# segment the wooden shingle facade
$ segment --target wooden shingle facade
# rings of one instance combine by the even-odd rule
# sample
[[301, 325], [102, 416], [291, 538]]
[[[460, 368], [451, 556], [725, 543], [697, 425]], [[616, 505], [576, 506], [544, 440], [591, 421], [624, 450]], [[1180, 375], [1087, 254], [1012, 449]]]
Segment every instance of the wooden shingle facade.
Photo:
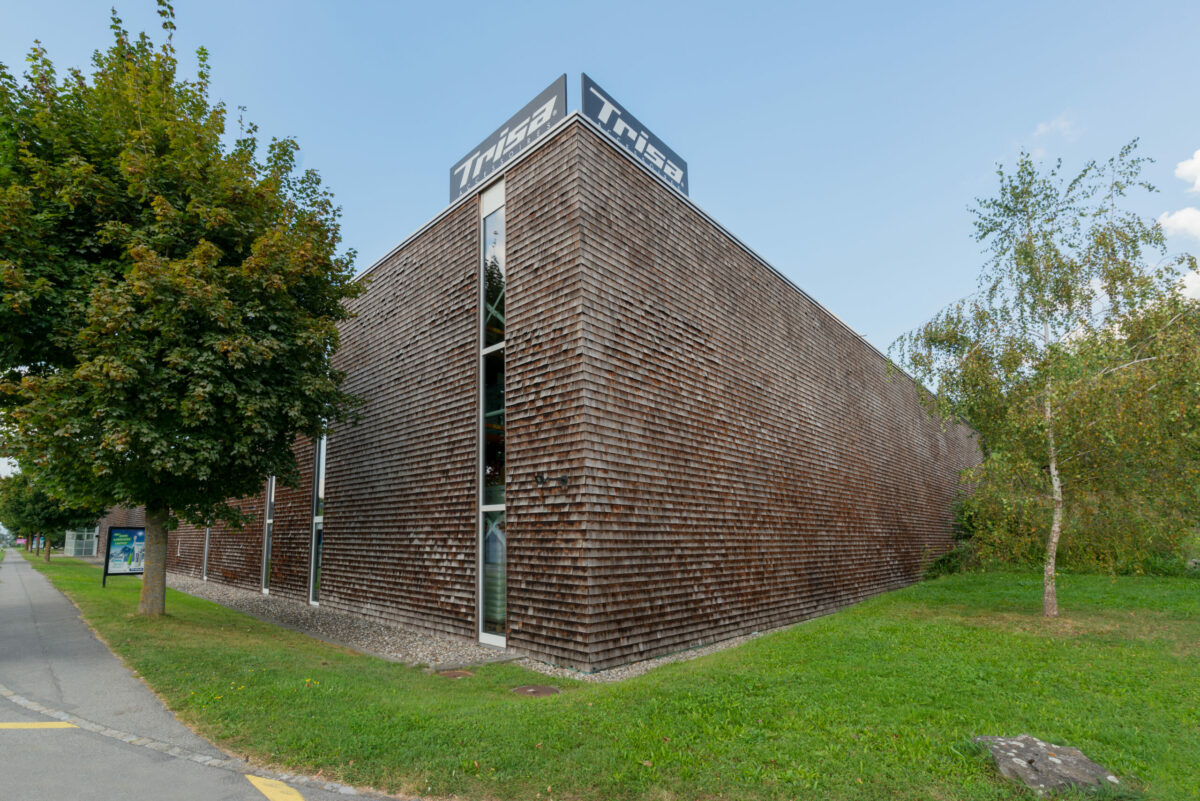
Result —
[[[595, 670], [813, 616], [919, 579], [923, 565], [949, 548], [958, 473], [980, 458], [970, 430], [929, 418], [916, 385], [840, 321], [759, 259], [691, 203], [644, 170], [580, 115], [573, 115], [503, 172], [506, 223], [507, 297], [503, 390], [505, 416], [506, 647], [556, 663]], [[327, 437], [319, 604], [436, 632], [476, 637], [480, 629], [480, 194], [459, 201], [371, 269], [368, 291], [350, 303], [357, 316], [343, 325], [337, 364], [347, 375], [347, 389], [365, 400], [358, 425], [335, 428]], [[168, 569], [253, 589], [262, 588], [266, 496], [240, 501], [253, 521], [238, 531], [184, 527], [171, 534]], [[274, 490], [268, 584], [271, 595], [310, 599], [313, 555], [313, 442], [298, 442], [301, 486]]]

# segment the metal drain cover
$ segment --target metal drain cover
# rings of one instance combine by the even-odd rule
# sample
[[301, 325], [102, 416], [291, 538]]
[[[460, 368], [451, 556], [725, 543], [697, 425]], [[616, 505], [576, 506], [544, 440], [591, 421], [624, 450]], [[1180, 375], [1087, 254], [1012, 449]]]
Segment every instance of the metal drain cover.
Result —
[[446, 670], [444, 671], [439, 671], [437, 675], [447, 678], [456, 679], [464, 678], [473, 676], [472, 672], [465, 670]]
[[560, 693], [559, 687], [540, 685], [523, 685], [513, 688], [513, 692], [521, 695], [532, 696], [541, 696], [552, 695]]

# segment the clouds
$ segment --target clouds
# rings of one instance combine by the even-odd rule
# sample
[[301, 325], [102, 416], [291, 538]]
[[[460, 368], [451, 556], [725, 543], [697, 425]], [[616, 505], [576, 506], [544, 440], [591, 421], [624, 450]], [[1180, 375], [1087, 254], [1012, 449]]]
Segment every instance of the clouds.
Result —
[[1180, 291], [1186, 297], [1200, 300], [1200, 271], [1192, 271], [1182, 278], [1180, 285]]
[[[1157, 219], [1167, 237], [1186, 237], [1200, 242], [1200, 209], [1193, 207], [1185, 207], [1173, 212], [1164, 212]], [[1187, 191], [1200, 193], [1200, 150], [1196, 150], [1192, 157], [1178, 163], [1174, 171], [1175, 176], [1193, 185]], [[1181, 289], [1184, 295], [1200, 300], [1200, 273], [1193, 272], [1182, 278]]]
[[1031, 136], [1033, 144], [1029, 154], [1036, 160], [1046, 159], [1048, 153], [1048, 148], [1054, 149], [1048, 140], [1055, 139], [1067, 142], [1072, 142], [1079, 138], [1081, 132], [1069, 111], [1065, 111], [1049, 121], [1038, 122]]
[[1188, 192], [1200, 192], [1200, 149], [1197, 149], [1191, 158], [1178, 163], [1173, 174], [1182, 180], [1193, 183]]
[[[1033, 138], [1040, 138], [1054, 135], [1058, 135], [1068, 141], [1074, 141], [1079, 136], [1079, 131], [1075, 123], [1070, 117], [1069, 112], [1064, 112], [1048, 122], [1042, 122], [1037, 125], [1033, 134]], [[1200, 150], [1196, 153], [1200, 157]]]
[[1200, 241], [1200, 209], [1193, 207], [1187, 207], [1174, 212], [1165, 212], [1158, 217], [1158, 221], [1162, 226], [1165, 233], [1169, 236], [1190, 236]]

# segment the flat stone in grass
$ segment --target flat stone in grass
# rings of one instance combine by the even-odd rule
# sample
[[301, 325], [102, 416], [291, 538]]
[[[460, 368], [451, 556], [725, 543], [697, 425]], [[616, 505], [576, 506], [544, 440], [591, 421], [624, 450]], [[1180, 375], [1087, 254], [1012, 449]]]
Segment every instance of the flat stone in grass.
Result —
[[1121, 786], [1118, 778], [1105, 768], [1090, 760], [1081, 752], [1074, 748], [1049, 744], [1029, 735], [1011, 737], [975, 736], [974, 741], [987, 747], [993, 756], [999, 773], [1008, 779], [1022, 783], [1040, 795], [1071, 789], [1084, 789]]

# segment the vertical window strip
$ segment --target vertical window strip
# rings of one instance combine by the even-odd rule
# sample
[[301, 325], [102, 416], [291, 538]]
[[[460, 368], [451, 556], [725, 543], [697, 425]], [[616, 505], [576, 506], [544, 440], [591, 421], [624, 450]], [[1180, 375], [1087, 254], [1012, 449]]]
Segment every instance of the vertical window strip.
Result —
[[273, 524], [275, 501], [275, 489], [276, 485], [275, 476], [270, 476], [267, 481], [265, 499], [263, 560], [262, 575], [262, 592], [269, 595], [272, 550], [273, 542]]
[[312, 521], [309, 598], [309, 603], [316, 606], [319, 602], [321, 579], [321, 561], [323, 538], [323, 519], [325, 500], [325, 481], [327, 442], [326, 436], [322, 435], [316, 442], [314, 455]]
[[501, 180], [483, 192], [480, 202], [481, 228], [479, 397], [480, 407], [478, 555], [479, 639], [486, 643], [504, 646], [507, 627], [506, 610], [505, 467], [505, 344], [506, 244], [504, 186]]

